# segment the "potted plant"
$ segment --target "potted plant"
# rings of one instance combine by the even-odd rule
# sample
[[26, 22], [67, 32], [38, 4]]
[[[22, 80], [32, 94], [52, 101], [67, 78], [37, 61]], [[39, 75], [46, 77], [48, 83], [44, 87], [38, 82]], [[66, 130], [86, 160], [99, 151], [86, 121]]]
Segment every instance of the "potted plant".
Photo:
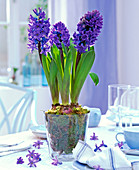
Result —
[[[71, 38], [68, 30], [65, 25], [61, 21], [55, 24], [50, 29], [50, 23], [49, 19], [46, 19], [45, 12], [40, 8], [32, 10], [36, 16], [30, 15], [29, 19], [29, 23], [28, 36], [29, 42], [28, 46], [31, 51], [38, 50], [40, 61], [44, 70], [50, 90], [52, 99], [52, 108], [45, 112], [46, 120], [47, 136], [49, 147], [50, 154], [52, 158], [56, 156], [62, 155], [66, 156], [72, 153], [72, 150], [76, 145], [79, 139], [84, 140], [87, 118], [87, 114], [89, 111], [78, 104], [78, 100], [80, 92], [88, 74], [89, 74], [96, 85], [97, 85], [99, 81], [98, 76], [94, 73], [89, 73], [93, 65], [95, 58], [94, 44], [99, 34], [103, 24], [103, 19], [98, 10], [94, 10], [91, 12], [87, 12], [80, 20], [77, 26], [77, 32], [74, 33], [72, 38]], [[62, 102], [63, 103], [59, 103], [59, 95], [60, 94]], [[69, 160], [69, 156], [65, 158]]]

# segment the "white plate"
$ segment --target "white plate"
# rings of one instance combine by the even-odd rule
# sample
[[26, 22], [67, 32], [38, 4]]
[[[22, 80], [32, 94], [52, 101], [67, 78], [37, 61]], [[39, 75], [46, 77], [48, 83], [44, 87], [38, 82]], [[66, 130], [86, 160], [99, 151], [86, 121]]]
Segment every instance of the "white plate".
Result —
[[46, 127], [43, 125], [39, 125], [37, 126], [33, 126], [30, 128], [33, 134], [37, 136], [38, 137], [42, 138], [46, 138]]

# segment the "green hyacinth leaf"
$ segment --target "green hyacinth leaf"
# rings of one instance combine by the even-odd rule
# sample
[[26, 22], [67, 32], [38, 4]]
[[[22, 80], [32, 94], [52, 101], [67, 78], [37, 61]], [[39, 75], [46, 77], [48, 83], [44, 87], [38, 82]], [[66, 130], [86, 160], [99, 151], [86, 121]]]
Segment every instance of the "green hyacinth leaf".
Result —
[[62, 97], [62, 103], [64, 104], [68, 104], [69, 102], [69, 94], [70, 84], [71, 70], [72, 58], [71, 53], [69, 50], [67, 57], [64, 70], [63, 85], [61, 97]]
[[55, 81], [57, 74], [57, 67], [55, 62], [52, 58], [52, 60], [50, 64], [50, 83], [52, 86]]
[[78, 67], [77, 65], [77, 70], [75, 75], [75, 79], [73, 81], [73, 86], [71, 90], [71, 99], [72, 103], [77, 103], [78, 98], [83, 85], [86, 79], [86, 78], [90, 71], [94, 62], [95, 58], [95, 54], [94, 49], [92, 49], [88, 52], [85, 53], [87, 54], [82, 55], [81, 59], [80, 59]]
[[54, 43], [53, 46], [51, 48], [51, 54], [53, 59], [57, 60], [57, 56], [59, 52], [58, 49]]
[[60, 92], [61, 94], [62, 92], [62, 83], [64, 74], [61, 61], [60, 52], [58, 48], [57, 48], [55, 44], [53, 44], [53, 46], [51, 48], [51, 53], [55, 62], [55, 63], [57, 67], [57, 76]]
[[74, 85], [75, 73], [76, 64], [77, 52], [76, 48], [74, 48], [74, 44], [72, 43], [72, 39], [70, 39], [70, 47], [69, 47], [71, 52], [72, 60], [73, 64], [72, 62], [72, 68], [71, 81], [70, 91], [70, 95], [71, 99], [72, 97], [73, 92], [72, 94], [73, 91], [74, 86], [73, 88]]
[[86, 58], [87, 54], [91, 52], [91, 50], [93, 54], [94, 50], [94, 46], [92, 46], [91, 48], [90, 46], [90, 51], [86, 51], [88, 52], [82, 54], [81, 57], [80, 62], [78, 64], [76, 74], [78, 74], [78, 72], [79, 72], [81, 68], [85, 58]]
[[55, 62], [60, 73], [63, 78], [63, 70], [60, 56], [60, 52], [58, 48], [57, 48], [55, 44], [53, 44], [53, 46], [51, 48], [51, 53]]
[[80, 70], [84, 61], [86, 57], [89, 52], [85, 52], [87, 53], [83, 53], [81, 56], [81, 58], [78, 64], [76, 72], [76, 75], [78, 75], [78, 73]]
[[76, 65], [77, 51], [75, 47], [74, 49], [74, 43], [73, 45], [72, 40], [70, 40], [70, 47], [69, 47], [71, 52], [73, 64], [72, 67], [72, 79], [75, 79], [75, 69]]
[[99, 76], [98, 78], [97, 74], [90, 72], [89, 74], [91, 78], [95, 84], [95, 86], [98, 85], [99, 81]]
[[62, 93], [62, 89], [63, 81], [59, 71], [57, 73], [57, 78], [59, 86], [60, 94]]
[[46, 55], [42, 54], [42, 64], [45, 75], [49, 86], [50, 82], [50, 78], [49, 80], [50, 76], [50, 67], [51, 59], [49, 55], [45, 56]]
[[64, 56], [65, 58], [68, 54], [68, 51], [66, 46], [62, 43], [62, 48]]
[[52, 59], [50, 66], [50, 78], [49, 76], [50, 80], [50, 84], [49, 82], [50, 86], [50, 89], [52, 98], [53, 104], [59, 103], [59, 91], [58, 87], [57, 72], [57, 66], [54, 60]]

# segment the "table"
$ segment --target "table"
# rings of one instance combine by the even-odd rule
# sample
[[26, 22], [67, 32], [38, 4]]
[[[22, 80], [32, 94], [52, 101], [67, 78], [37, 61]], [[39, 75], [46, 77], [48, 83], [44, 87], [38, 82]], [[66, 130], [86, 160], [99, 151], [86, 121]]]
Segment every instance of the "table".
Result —
[[[23, 140], [25, 141], [26, 140], [30, 142], [32, 144], [39, 139], [40, 140], [41, 140], [45, 143], [43, 145], [40, 149], [36, 149], [34, 147], [29, 150], [31, 150], [35, 149], [35, 150], [36, 152], [41, 154], [41, 161], [37, 163], [37, 168], [34, 169], [39, 170], [45, 170], [43, 169], [52, 170], [73, 170], [72, 163], [74, 162], [63, 162], [63, 164], [61, 165], [55, 166], [51, 164], [52, 162], [52, 161], [49, 157], [48, 153], [47, 142], [44, 140], [38, 138], [29, 130], [29, 131], [20, 132], [20, 133], [6, 135], [4, 136], [0, 136], [0, 142], [8, 140], [12, 141]], [[95, 144], [95, 142], [90, 140], [90, 135], [92, 135], [94, 131], [95, 133], [99, 138], [99, 142], [103, 139], [105, 143], [110, 146], [114, 144], [116, 142], [115, 137], [116, 132], [113, 132], [108, 130], [110, 127], [115, 125], [114, 123], [108, 120], [107, 120], [105, 116], [101, 116], [101, 121], [98, 127], [94, 128], [88, 128], [87, 135], [87, 143], [91, 146], [93, 147]], [[28, 153], [27, 149], [26, 151], [24, 151], [12, 154], [6, 156], [0, 157], [0, 169], [3, 170], [14, 170], [19, 169], [24, 170], [29, 169], [28, 165], [28, 161], [26, 157], [26, 156]], [[25, 162], [24, 164], [16, 164], [17, 158], [21, 157], [19, 156], [22, 156]]]

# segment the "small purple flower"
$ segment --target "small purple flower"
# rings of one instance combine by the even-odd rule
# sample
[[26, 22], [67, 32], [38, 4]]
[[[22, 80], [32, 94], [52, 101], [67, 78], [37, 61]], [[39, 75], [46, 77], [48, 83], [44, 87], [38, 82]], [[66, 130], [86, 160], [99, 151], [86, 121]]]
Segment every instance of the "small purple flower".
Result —
[[100, 167], [100, 165], [96, 166], [91, 167], [96, 170], [104, 170], [104, 169]]
[[52, 26], [54, 27], [51, 29], [50, 40], [51, 45], [55, 44], [57, 47], [57, 48], [61, 49], [62, 47], [62, 42], [65, 46], [69, 47], [70, 43], [69, 39], [70, 37], [69, 31], [66, 27], [65, 24], [60, 21], [61, 22], [59, 22]]
[[90, 140], [98, 140], [98, 136], [95, 135], [95, 133], [93, 133], [93, 136], [90, 136]]
[[122, 149], [124, 144], [125, 143], [121, 142], [116, 145], [118, 145], [120, 149]]
[[75, 47], [80, 54], [85, 52], [87, 48], [89, 50], [90, 50], [90, 46], [92, 46], [94, 45], [97, 38], [101, 31], [100, 31], [102, 27], [103, 23], [103, 19], [98, 10], [94, 10], [91, 12], [87, 12], [81, 19], [80, 17], [80, 22], [78, 23], [77, 28], [78, 33], [75, 32], [73, 35], [73, 42], [75, 45]]
[[102, 151], [101, 148], [102, 147], [107, 147], [106, 143], [105, 145], [103, 139], [102, 142], [98, 147], [96, 143], [95, 147], [96, 147], [94, 150], [94, 152], [99, 151], [97, 150]]
[[97, 150], [102, 151], [100, 148], [101, 147], [96, 145], [98, 144], [95, 144], [96, 149], [95, 147], [94, 152], [95, 152], [99, 151]]
[[50, 164], [57, 166], [58, 164], [61, 165], [62, 163], [63, 162], [59, 162], [57, 158], [58, 157], [54, 157], [56, 158], [51, 160], [55, 161]]
[[27, 151], [30, 153], [25, 156], [28, 157], [31, 159], [35, 159], [37, 162], [41, 160], [40, 155], [40, 154], [34, 152], [35, 150], [30, 151], [30, 150]]
[[107, 147], [106, 143], [105, 145], [103, 140], [102, 139], [102, 144], [100, 144], [100, 147], [103, 147], [101, 146]]
[[29, 151], [31, 150], [28, 150], [29, 154], [25, 155], [27, 156], [25, 157], [34, 158], [35, 153], [36, 155], [35, 150]]
[[29, 154], [26, 155], [26, 158], [27, 156], [29, 161], [28, 165], [31, 167], [36, 167], [36, 163], [40, 161], [41, 161], [40, 154], [36, 153], [35, 154], [35, 150], [29, 151], [28, 149]]
[[17, 160], [17, 164], [23, 164], [24, 162], [22, 157], [19, 157]]
[[31, 167], [38, 167], [36, 165], [37, 161], [34, 159], [29, 158], [28, 160], [29, 160], [28, 166], [29, 165]]
[[34, 158], [37, 162], [41, 161], [40, 154], [36, 153], [35, 152]]
[[40, 149], [40, 145], [44, 145], [42, 144], [44, 143], [38, 140], [37, 142], [34, 142], [33, 146], [38, 149]]

